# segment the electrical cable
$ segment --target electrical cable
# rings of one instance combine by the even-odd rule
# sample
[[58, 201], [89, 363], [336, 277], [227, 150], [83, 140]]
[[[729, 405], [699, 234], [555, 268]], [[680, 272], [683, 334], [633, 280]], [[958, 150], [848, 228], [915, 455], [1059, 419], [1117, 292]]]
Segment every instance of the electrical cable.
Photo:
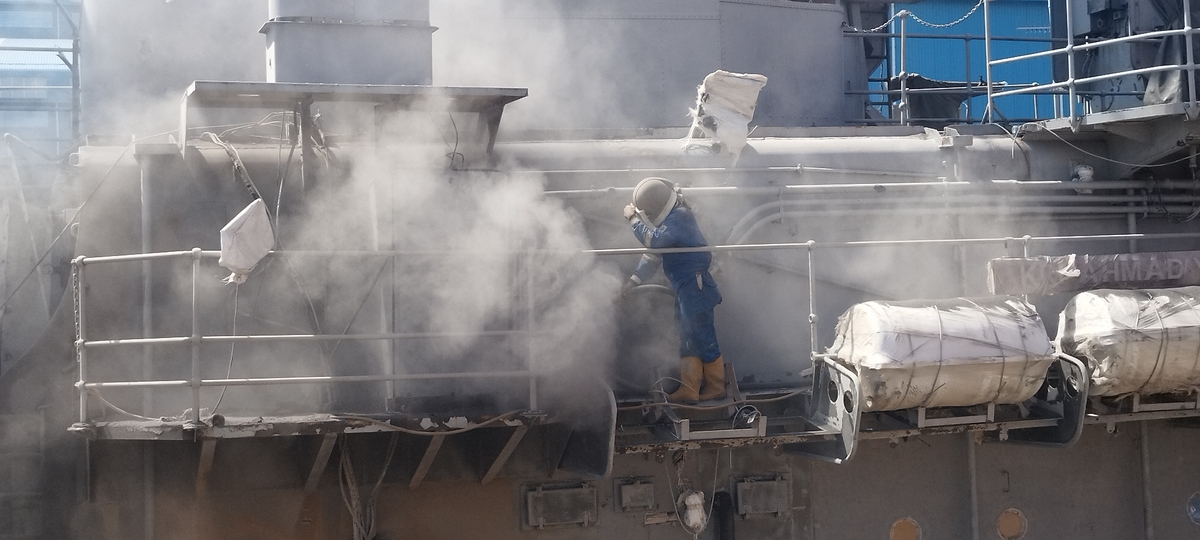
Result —
[[342, 434], [340, 444], [339, 486], [343, 501], [352, 518], [354, 540], [372, 540], [376, 534], [376, 520], [375, 510], [378, 492], [389, 468], [394, 455], [398, 440], [398, 434], [393, 434], [390, 440], [388, 449], [379, 477], [364, 504], [353, 468], [348, 447], [347, 436]]
[[[731, 402], [724, 402], [718, 405], [689, 405], [677, 403], [670, 403], [669, 406], [677, 409], [702, 411], [713, 410], [739, 405], [746, 404], [767, 403], [785, 400], [805, 393], [805, 390], [797, 390], [783, 395], [770, 398], [748, 398]], [[654, 402], [650, 402], [640, 405], [617, 407], [617, 410], [622, 411], [640, 410], [648, 406], [659, 405], [662, 403]], [[651, 390], [651, 392], [665, 393], [664, 391], [658, 390]]]
[[[447, 113], [452, 125], [454, 131], [455, 139], [452, 151], [446, 155], [450, 160], [450, 170], [458, 170], [463, 166], [465, 166], [465, 155], [458, 152], [459, 140], [459, 133], [452, 113]], [[458, 164], [456, 166], [456, 158], [460, 158]]]
[[[233, 296], [233, 311], [232, 326], [230, 335], [237, 336], [236, 327], [239, 297], [240, 284], [235, 282]], [[230, 378], [233, 364], [235, 356], [236, 342], [230, 342], [231, 347], [227, 369], [226, 379]], [[211, 414], [215, 415], [222, 401], [228, 386], [222, 386], [220, 395], [216, 403], [212, 409]]]
[[219, 136], [211, 132], [204, 132], [201, 136], [202, 139], [206, 136], [214, 143], [223, 148], [232, 161], [236, 180], [239, 177], [254, 199], [262, 199], [261, 194], [253, 182], [248, 171], [235, 147], [231, 144], [223, 141]]
[[1070, 147], [1082, 153], [1097, 159], [1121, 165], [1137, 168], [1146, 168], [1161, 167], [1180, 163], [1191, 159], [1190, 155], [1182, 158], [1162, 163], [1154, 164], [1136, 164], [1113, 159], [1098, 155], [1088, 151], [1068, 141], [1052, 130], [1044, 130], [1051, 134]]
[[276, 111], [268, 114], [257, 122], [238, 124], [233, 125], [220, 133], [220, 137], [224, 138], [233, 132], [265, 125], [272, 125], [275, 123], [267, 121], [274, 116], [279, 115], [281, 116], [290, 113], [290, 111]]
[[88, 389], [89, 394], [98, 400], [104, 406], [118, 413], [132, 418], [138, 420], [157, 422], [161, 422], [162, 418], [152, 418], [129, 412], [119, 407], [105, 399], [96, 389]]
[[664, 468], [668, 482], [668, 487], [673, 507], [675, 511], [676, 520], [679, 522], [682, 527], [683, 521], [678, 508], [677, 498], [678, 496], [675, 492], [676, 483], [671, 480], [670, 468], [665, 459], [663, 462]]
[[720, 446], [716, 450], [716, 457], [714, 461], [714, 479], [712, 485], [712, 490], [710, 493], [710, 498], [708, 511], [706, 513], [705, 524], [707, 525], [711, 521], [717, 488], [719, 464], [720, 460]]
[[[279, 229], [279, 222], [281, 218], [281, 202], [285, 180], [298, 143], [298, 139], [292, 141], [288, 156], [285, 163], [282, 159], [282, 143], [287, 124], [281, 122], [281, 134], [278, 154], [277, 159], [279, 170], [279, 175], [277, 195], [275, 207], [275, 222], [276, 244], [282, 246]], [[295, 118], [292, 125], [295, 125]]]
[[337, 420], [348, 420], [365, 421], [382, 428], [387, 431], [426, 436], [439, 436], [459, 434], [475, 430], [506, 419], [522, 412], [522, 410], [513, 410], [472, 426], [441, 431], [425, 431], [402, 428], [386, 422], [363, 416], [340, 414], [332, 414], [331, 418]]

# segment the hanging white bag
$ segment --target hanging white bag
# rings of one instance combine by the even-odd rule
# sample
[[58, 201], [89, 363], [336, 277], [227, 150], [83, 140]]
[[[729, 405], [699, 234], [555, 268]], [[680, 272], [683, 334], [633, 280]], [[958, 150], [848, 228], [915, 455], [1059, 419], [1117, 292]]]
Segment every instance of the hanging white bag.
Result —
[[255, 199], [220, 230], [221, 254], [218, 264], [233, 273], [225, 281], [239, 284], [245, 282], [247, 274], [273, 249], [275, 242], [273, 230], [265, 203], [260, 199]]

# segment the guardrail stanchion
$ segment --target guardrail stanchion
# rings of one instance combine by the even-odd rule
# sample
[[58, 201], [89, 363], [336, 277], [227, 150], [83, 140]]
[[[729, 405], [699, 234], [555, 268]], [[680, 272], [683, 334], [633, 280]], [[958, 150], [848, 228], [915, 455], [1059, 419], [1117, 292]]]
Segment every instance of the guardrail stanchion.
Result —
[[1187, 72], [1188, 78], [1187, 86], [1189, 90], [1189, 102], [1185, 108], [1185, 112], [1189, 118], [1196, 118], [1197, 95], [1195, 73], [1195, 62], [1193, 46], [1193, 36], [1192, 19], [1190, 5], [1190, 0], [1183, 0], [1184, 11], [1183, 15], [1184, 21], [1184, 37], [1186, 49]]
[[526, 329], [527, 361], [526, 369], [529, 373], [529, 407], [531, 411], [537, 410], [538, 406], [537, 391], [537, 379], [534, 367], [535, 359], [535, 334], [534, 330], [535, 324], [534, 273], [534, 252], [531, 248], [526, 255], [526, 310], [527, 314]]
[[911, 117], [908, 96], [908, 84], [907, 86], [908, 73], [906, 67], [906, 61], [907, 21], [909, 14], [908, 10], [903, 10], [897, 14], [899, 19], [900, 35], [900, 72], [898, 75], [900, 79], [900, 91], [901, 93], [899, 106], [900, 114], [900, 121], [901, 125], [908, 125]]
[[807, 255], [809, 295], [808, 304], [809, 312], [808, 314], [811, 346], [811, 352], [814, 358], [818, 351], [818, 346], [817, 327], [818, 317], [815, 311], [815, 288], [814, 259], [814, 250], [816, 246], [816, 242], [811, 239], [807, 241]]
[[85, 261], [84, 256], [79, 256], [72, 263], [72, 283], [75, 306], [75, 313], [76, 339], [75, 344], [79, 368], [79, 380], [77, 384], [79, 396], [79, 422], [82, 427], [89, 424], [87, 387], [88, 377], [88, 368], [87, 353], [85, 345], [86, 337], [85, 303], [84, 296], [85, 286], [83, 282]]
[[967, 99], [965, 100], [966, 112], [965, 117], [968, 124], [973, 123], [972, 112], [972, 108], [971, 103], [974, 96], [970, 65], [971, 58], [970, 51], [971, 37], [963, 37], [964, 51], [964, 80], [966, 85]]
[[994, 105], [993, 98], [992, 63], [990, 22], [990, 15], [989, 0], [983, 0], [984, 30], [985, 75], [986, 91], [986, 101], [985, 110], [981, 117], [982, 123], [991, 123], [993, 119], [993, 113]]
[[1076, 102], [1077, 101], [1076, 86], [1075, 58], [1074, 57], [1074, 29], [1072, 12], [1072, 0], [1065, 0], [1066, 26], [1066, 36], [1065, 53], [1067, 56], [1067, 61], [1068, 77], [1067, 81], [1068, 95], [1068, 114], [1070, 123], [1073, 131], [1078, 130], [1078, 120]]
[[198, 281], [201, 257], [201, 248], [194, 248], [191, 252], [192, 261], [191, 284], [192, 293], [191, 308], [192, 331], [191, 336], [191, 378], [190, 378], [192, 409], [190, 422], [196, 429], [202, 425], [200, 417], [200, 396], [201, 384], [200, 361], [200, 325], [198, 311]]

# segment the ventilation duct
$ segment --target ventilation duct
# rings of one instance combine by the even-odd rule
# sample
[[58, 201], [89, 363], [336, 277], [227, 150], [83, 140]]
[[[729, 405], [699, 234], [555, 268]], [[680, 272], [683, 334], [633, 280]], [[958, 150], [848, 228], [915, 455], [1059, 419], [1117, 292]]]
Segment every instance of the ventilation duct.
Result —
[[269, 0], [267, 21], [260, 30], [266, 37], [267, 82], [432, 85], [432, 33], [437, 29], [429, 25], [429, 0]]

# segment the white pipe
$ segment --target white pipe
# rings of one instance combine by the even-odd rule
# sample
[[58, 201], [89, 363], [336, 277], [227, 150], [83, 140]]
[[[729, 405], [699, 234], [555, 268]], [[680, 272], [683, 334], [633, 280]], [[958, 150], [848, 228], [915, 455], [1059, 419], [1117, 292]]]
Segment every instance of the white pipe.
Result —
[[[1054, 180], [993, 180], [984, 182], [958, 181], [902, 182], [847, 183], [843, 184], [793, 184], [774, 187], [739, 187], [735, 186], [689, 187], [682, 188], [684, 195], [689, 197], [702, 196], [761, 196], [808, 195], [816, 193], [845, 193], [899, 190], [912, 190], [943, 189], [951, 191], [976, 189], [982, 192], [1000, 189], [1059, 190], [1078, 189], [1082, 187], [1077, 182]], [[1101, 181], [1088, 184], [1085, 189], [1097, 190], [1140, 189], [1194, 189], [1195, 183], [1189, 180], [1167, 180], [1153, 183], [1133, 180]], [[633, 191], [631, 187], [608, 187], [604, 188], [544, 191], [543, 196], [566, 198], [602, 197]], [[603, 171], [610, 174], [625, 171]]]
[[[988, 214], [992, 215], [1057, 214], [1129, 214], [1130, 206], [1079, 206], [1057, 207], [1013, 207], [991, 206], [960, 206], [951, 208], [929, 209], [848, 209], [834, 210], [818, 209], [799, 211], [790, 211], [772, 214], [761, 219], [748, 229], [734, 244], [744, 244], [752, 234], [766, 225], [782, 217], [804, 218], [809, 217], [839, 217], [865, 215], [945, 215], [965, 214], [978, 215]], [[1163, 207], [1169, 212], [1190, 212], [1192, 207]], [[1145, 212], [1151, 212], [1151, 207], [1139, 207]]]

